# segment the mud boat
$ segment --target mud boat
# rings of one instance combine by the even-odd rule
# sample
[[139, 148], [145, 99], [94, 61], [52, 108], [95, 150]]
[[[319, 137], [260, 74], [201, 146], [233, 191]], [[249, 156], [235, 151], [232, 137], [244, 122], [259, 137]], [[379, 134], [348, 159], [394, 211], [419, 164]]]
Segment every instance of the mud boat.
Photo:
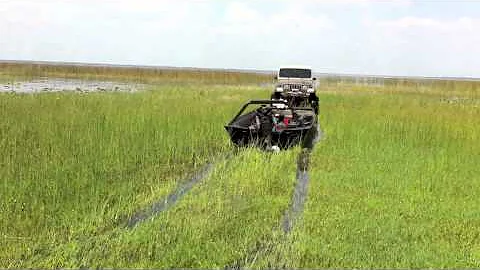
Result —
[[[285, 149], [301, 143], [303, 147], [309, 147], [316, 135], [317, 129], [317, 116], [313, 108], [309, 107], [289, 107], [287, 101], [279, 100], [251, 100], [244, 105], [237, 114], [225, 127], [233, 144], [240, 146], [255, 145], [267, 150], [274, 150]], [[253, 110], [247, 109], [252, 105], [256, 106]]]

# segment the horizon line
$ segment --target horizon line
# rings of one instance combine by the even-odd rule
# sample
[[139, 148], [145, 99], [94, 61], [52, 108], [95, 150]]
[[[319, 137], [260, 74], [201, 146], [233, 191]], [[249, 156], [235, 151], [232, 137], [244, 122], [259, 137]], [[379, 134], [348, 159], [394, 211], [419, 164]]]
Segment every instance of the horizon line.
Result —
[[[276, 74], [276, 70], [245, 68], [213, 68], [203, 67], [181, 66], [142, 65], [138, 64], [117, 64], [97, 62], [66, 61], [38, 60], [16, 60], [0, 59], [0, 63], [25, 64], [48, 64], [69, 66], [100, 67], [136, 68], [153, 69], [187, 70], [221, 71], [227, 71], [247, 73]], [[314, 74], [319, 75], [324, 78], [329, 76], [334, 77], [362, 78], [379, 79], [413, 79], [436, 80], [457, 80], [476, 81], [480, 81], [480, 77], [460, 76], [426, 76], [416, 75], [412, 76], [398, 75], [374, 74], [343, 73], [315, 72], [315, 69], [312, 68]]]

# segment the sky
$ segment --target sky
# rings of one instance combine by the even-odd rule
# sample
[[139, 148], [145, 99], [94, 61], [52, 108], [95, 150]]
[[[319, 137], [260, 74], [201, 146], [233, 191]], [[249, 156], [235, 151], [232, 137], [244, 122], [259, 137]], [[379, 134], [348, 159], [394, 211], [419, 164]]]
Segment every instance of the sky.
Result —
[[283, 65], [297, 65], [310, 66], [317, 72], [370, 75], [419, 76], [480, 77], [480, 1], [408, 0], [377, 1], [371, 0], [143, 0], [0, 0], [0, 59], [7, 60], [59, 61], [137, 65], [274, 70]]

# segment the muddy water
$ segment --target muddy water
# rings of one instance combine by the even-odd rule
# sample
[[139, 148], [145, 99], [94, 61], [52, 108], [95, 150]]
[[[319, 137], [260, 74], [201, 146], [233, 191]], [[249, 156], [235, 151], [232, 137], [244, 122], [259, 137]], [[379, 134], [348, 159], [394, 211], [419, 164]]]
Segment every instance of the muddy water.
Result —
[[140, 84], [130, 84], [118, 82], [99, 81], [59, 79], [47, 78], [29, 81], [8, 83], [0, 83], [0, 93], [4, 92], [21, 93], [31, 93], [54, 92], [69, 91], [87, 93], [87, 92], [110, 91], [131, 92], [135, 92], [144, 88], [144, 86]]

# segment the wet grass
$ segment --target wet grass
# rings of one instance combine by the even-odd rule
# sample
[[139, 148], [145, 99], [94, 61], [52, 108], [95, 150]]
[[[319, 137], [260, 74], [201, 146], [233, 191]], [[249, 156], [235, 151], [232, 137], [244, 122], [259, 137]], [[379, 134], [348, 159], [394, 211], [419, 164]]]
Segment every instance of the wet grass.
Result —
[[278, 221], [288, 206], [291, 189], [295, 178], [294, 171], [295, 167], [290, 161], [294, 159], [295, 152], [285, 152], [278, 155], [266, 154], [254, 149], [249, 149], [240, 153], [228, 160], [218, 163], [211, 175], [194, 188], [172, 209], [155, 217], [151, 221], [140, 224], [131, 230], [119, 228], [96, 237], [80, 238], [46, 251], [40, 251], [23, 265], [29, 266], [52, 267], [68, 267], [89, 266], [141, 268], [146, 267], [160, 268], [169, 267], [197, 267], [206, 268], [222, 267], [248, 254], [250, 245], [270, 236], [273, 228], [280, 227]]
[[115, 227], [136, 210], [167, 194], [180, 179], [222, 153], [230, 150], [228, 138], [220, 123], [226, 123], [244, 100], [252, 96], [264, 94], [262, 89], [251, 89], [240, 93], [238, 87], [233, 87], [213, 90], [209, 87], [191, 88], [169, 86], [139, 93], [90, 93], [0, 94], [0, 147], [3, 152], [0, 156], [2, 188], [0, 192], [1, 217], [0, 260], [2, 266], [16, 265], [29, 257], [35, 249], [40, 250], [68, 242], [79, 237], [97, 235], [99, 231]]
[[480, 266], [480, 214], [479, 210], [480, 174], [480, 108], [472, 104], [446, 103], [440, 98], [422, 94], [404, 94], [400, 93], [379, 95], [360, 94], [326, 94], [322, 96], [322, 122], [326, 137], [315, 149], [312, 155], [309, 196], [305, 208], [303, 223], [295, 228], [291, 235], [277, 241], [275, 247], [258, 262], [257, 266], [301, 268], [452, 268], [476, 268]]
[[[307, 201], [291, 231], [285, 235], [281, 223], [294, 192], [297, 148], [274, 155], [253, 149], [243, 150], [227, 159], [222, 158], [232, 150], [223, 126], [247, 99], [269, 97], [269, 89], [251, 85], [227, 86], [208, 82], [196, 87], [166, 79], [166, 85], [155, 84], [150, 90], [133, 93], [87, 93], [0, 94], [0, 178], [2, 185], [0, 192], [0, 267], [68, 268], [87, 267], [151, 268], [182, 267], [222, 268], [226, 266], [312, 268], [369, 268], [480, 267], [480, 200], [477, 195], [480, 191], [480, 105], [480, 89], [476, 82], [420, 84], [401, 83], [379, 87], [347, 85], [325, 86], [320, 91], [322, 129], [326, 137], [315, 146], [310, 159]], [[211, 172], [169, 209], [130, 228], [124, 226], [132, 214], [157, 202], [175, 189], [177, 181], [189, 176], [208, 162], [216, 163]]]

